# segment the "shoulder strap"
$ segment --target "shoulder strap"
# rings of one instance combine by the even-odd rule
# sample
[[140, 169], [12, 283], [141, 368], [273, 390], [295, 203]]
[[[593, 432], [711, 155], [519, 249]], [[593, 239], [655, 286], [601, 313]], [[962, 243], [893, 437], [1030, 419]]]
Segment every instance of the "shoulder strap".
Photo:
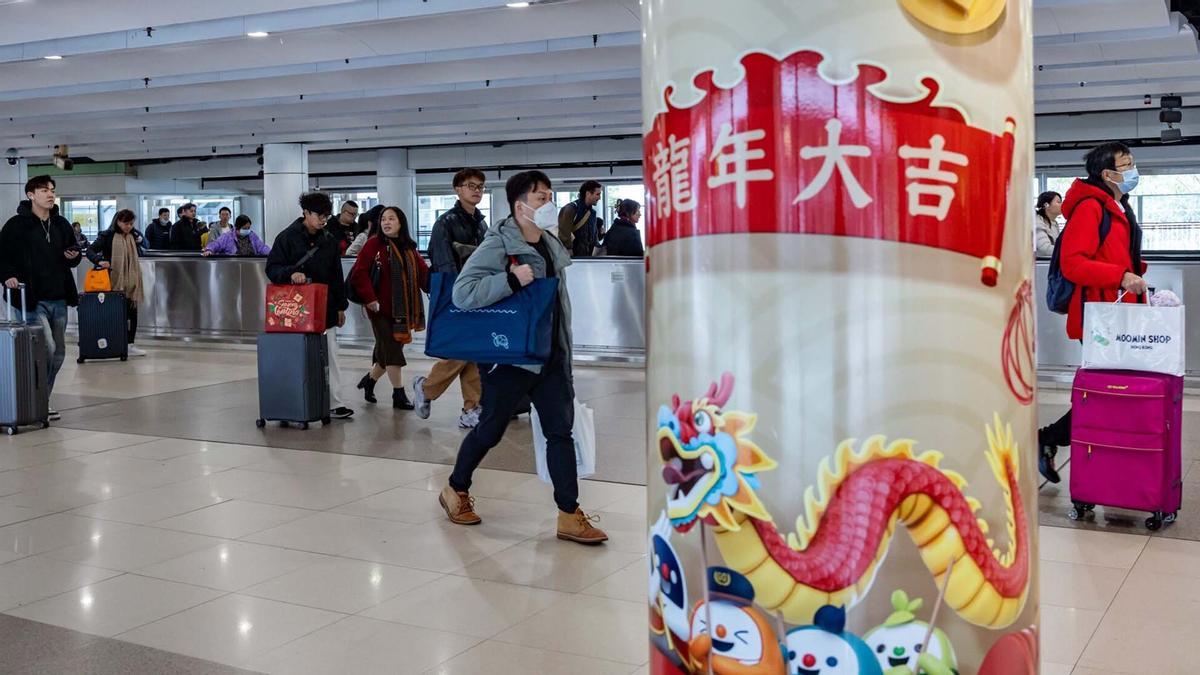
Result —
[[308, 252], [293, 266], [297, 269], [301, 267], [316, 254], [320, 247], [320, 243], [318, 240], [318, 243], [309, 248]]
[[578, 217], [573, 227], [573, 230], [577, 230], [581, 227], [591, 214], [590, 210], [584, 209], [580, 209], [582, 215]]

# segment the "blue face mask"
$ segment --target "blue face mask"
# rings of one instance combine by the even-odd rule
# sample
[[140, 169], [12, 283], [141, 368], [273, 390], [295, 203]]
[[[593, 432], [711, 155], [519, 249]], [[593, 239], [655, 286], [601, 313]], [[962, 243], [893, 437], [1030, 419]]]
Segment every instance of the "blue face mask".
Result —
[[250, 229], [241, 229], [239, 230], [238, 231], [238, 236], [245, 237], [249, 236], [252, 230]]
[[1139, 185], [1140, 175], [1136, 166], [1121, 172], [1123, 180], [1116, 184], [1123, 194], [1129, 194]]

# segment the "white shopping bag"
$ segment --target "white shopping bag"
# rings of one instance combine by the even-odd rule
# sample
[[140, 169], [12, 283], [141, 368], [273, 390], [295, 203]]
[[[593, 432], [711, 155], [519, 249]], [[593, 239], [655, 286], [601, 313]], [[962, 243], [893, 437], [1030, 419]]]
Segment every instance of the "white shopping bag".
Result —
[[1124, 303], [1093, 303], [1085, 303], [1084, 315], [1082, 367], [1093, 369], [1118, 369], [1154, 372], [1178, 376], [1185, 374], [1185, 315], [1183, 306], [1166, 307]]
[[[574, 420], [573, 433], [575, 448], [577, 474], [579, 478], [591, 477], [595, 472], [595, 440], [594, 417], [592, 409], [575, 399], [574, 404]], [[535, 458], [538, 476], [544, 483], [552, 483], [548, 468], [546, 456], [547, 446], [535, 405], [531, 411], [531, 421], [533, 429]]]

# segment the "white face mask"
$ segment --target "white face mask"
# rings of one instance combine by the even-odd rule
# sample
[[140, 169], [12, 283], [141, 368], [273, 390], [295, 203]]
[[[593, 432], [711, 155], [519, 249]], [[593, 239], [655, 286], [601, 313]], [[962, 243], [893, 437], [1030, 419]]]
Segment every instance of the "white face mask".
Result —
[[558, 226], [558, 210], [556, 206], [553, 202], [548, 202], [538, 209], [534, 209], [524, 202], [519, 202], [524, 208], [533, 212], [532, 219], [535, 225], [542, 230], [549, 230]]

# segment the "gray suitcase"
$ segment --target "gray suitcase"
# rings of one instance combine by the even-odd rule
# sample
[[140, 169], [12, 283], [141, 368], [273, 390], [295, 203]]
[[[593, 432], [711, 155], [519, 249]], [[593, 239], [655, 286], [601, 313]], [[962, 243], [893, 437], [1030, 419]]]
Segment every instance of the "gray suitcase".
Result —
[[258, 339], [258, 371], [260, 416], [256, 423], [259, 428], [264, 427], [267, 421], [280, 421], [284, 427], [294, 423], [306, 430], [311, 422], [320, 421], [327, 426], [331, 421], [327, 346], [325, 334], [289, 333], [261, 333]]
[[[15, 435], [21, 426], [37, 425], [41, 428], [49, 427], [49, 394], [47, 386], [47, 356], [42, 328], [13, 320], [11, 290], [5, 288], [5, 303], [8, 309], [6, 321], [0, 323], [0, 425], [8, 435]], [[20, 285], [23, 318], [27, 317], [27, 306], [24, 284]]]

